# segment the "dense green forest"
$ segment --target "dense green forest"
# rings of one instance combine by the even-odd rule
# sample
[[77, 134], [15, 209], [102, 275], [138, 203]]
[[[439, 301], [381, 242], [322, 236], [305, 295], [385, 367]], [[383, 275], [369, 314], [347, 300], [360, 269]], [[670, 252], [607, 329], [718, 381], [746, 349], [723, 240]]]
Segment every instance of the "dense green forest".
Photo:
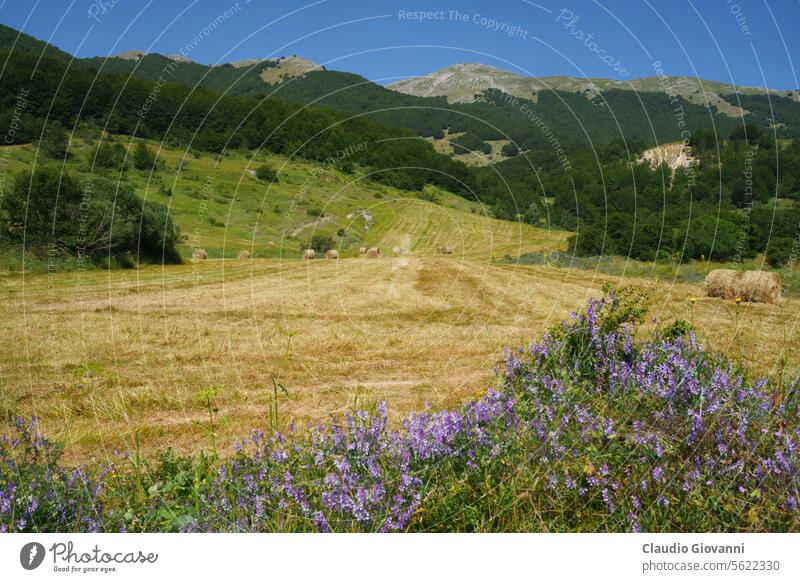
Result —
[[618, 141], [595, 151], [586, 148], [569, 151], [570, 172], [563, 172], [563, 164], [554, 156], [537, 156], [534, 181], [534, 166], [525, 155], [479, 170], [481, 192], [509, 192], [490, 200], [496, 215], [509, 216], [519, 215], [532, 222], [577, 231], [571, 239], [571, 250], [580, 255], [618, 254], [644, 260], [660, 259], [682, 261], [690, 259], [741, 260], [765, 251], [769, 264], [780, 267], [789, 260], [800, 226], [800, 143], [796, 140], [789, 143], [779, 142], [755, 125], [747, 125], [747, 133], [736, 127], [729, 136], [717, 136], [709, 131], [697, 130], [689, 142], [696, 165], [673, 172], [665, 164], [653, 170], [648, 164], [638, 162], [639, 152]]

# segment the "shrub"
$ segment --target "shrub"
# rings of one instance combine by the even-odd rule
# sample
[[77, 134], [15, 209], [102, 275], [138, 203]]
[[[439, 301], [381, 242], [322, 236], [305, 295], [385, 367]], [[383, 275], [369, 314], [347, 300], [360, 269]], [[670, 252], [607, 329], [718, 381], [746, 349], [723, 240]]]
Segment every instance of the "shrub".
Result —
[[256, 175], [259, 180], [266, 182], [278, 182], [277, 173], [268, 165], [265, 164], [260, 166], [256, 170]]
[[438, 194], [432, 190], [426, 189], [421, 192], [417, 194], [417, 198], [437, 205], [441, 202]]
[[152, 201], [141, 201], [130, 185], [98, 177], [88, 178], [82, 183], [67, 173], [62, 174], [58, 169], [45, 167], [34, 172], [23, 172], [17, 176], [5, 202], [6, 218], [5, 229], [13, 242], [25, 242], [35, 248], [48, 246], [77, 257], [99, 260], [111, 256], [123, 264], [130, 264], [130, 255], [154, 262], [180, 262], [177, 246], [181, 239], [180, 230], [165, 207]]
[[90, 166], [92, 163], [98, 168], [123, 170], [127, 152], [122, 144], [116, 143], [112, 144], [107, 142], [102, 142], [93, 154], [90, 154], [89, 160]]
[[770, 241], [766, 256], [767, 263], [772, 267], [779, 268], [786, 266], [792, 258], [794, 243], [793, 239], [786, 237], [777, 237]]
[[303, 248], [309, 248], [314, 250], [315, 252], [324, 254], [326, 252], [334, 248], [336, 244], [332, 236], [328, 234], [317, 233], [312, 236], [310, 242]]
[[343, 173], [348, 174], [352, 174], [355, 169], [355, 165], [352, 160], [346, 158], [337, 161], [336, 165], [337, 169]]
[[66, 130], [59, 121], [53, 121], [46, 126], [44, 134], [40, 141], [39, 146], [44, 156], [55, 159], [63, 160], [67, 156], [69, 140]]

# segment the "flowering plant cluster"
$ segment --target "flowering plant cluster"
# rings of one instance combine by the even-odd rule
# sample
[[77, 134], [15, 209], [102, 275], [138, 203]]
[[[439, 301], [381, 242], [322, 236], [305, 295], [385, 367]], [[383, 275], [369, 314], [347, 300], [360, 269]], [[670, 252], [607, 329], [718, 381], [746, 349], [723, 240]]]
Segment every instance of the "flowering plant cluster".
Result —
[[750, 381], [734, 363], [701, 347], [685, 321], [637, 342], [634, 332], [645, 311], [638, 301], [612, 295], [594, 301], [528, 348], [506, 353], [496, 384], [482, 397], [451, 410], [414, 413], [394, 428], [388, 421], [385, 404], [300, 431], [294, 428], [268, 436], [259, 431], [235, 445], [232, 457], [180, 457], [168, 451], [152, 465], [137, 458], [128, 472], [60, 468], [53, 447], [39, 437], [33, 424], [18, 423], [15, 436], [4, 438], [0, 447], [0, 527], [8, 531], [493, 531], [798, 531], [800, 408], [797, 383], [779, 389], [762, 380]]
[[44, 439], [37, 430], [35, 418], [26, 422], [17, 417], [13, 434], [0, 436], [0, 532], [47, 531], [61, 531], [60, 528], [90, 532], [98, 531], [102, 522], [102, 506], [98, 499], [104, 475], [103, 471], [93, 477], [85, 468], [63, 468], [58, 463], [62, 452], [61, 447]]
[[[763, 379], [749, 382], [735, 364], [702, 348], [691, 331], [674, 338], [671, 332], [684, 326], [674, 325], [645, 342], [637, 343], [628, 324], [603, 329], [619, 306], [613, 295], [598, 301], [590, 301], [586, 309], [526, 351], [506, 357], [505, 386], [519, 401], [516, 412], [530, 423], [536, 471], [546, 472], [549, 494], [543, 508], [558, 515], [564, 529], [675, 531], [796, 529], [800, 461], [797, 446], [800, 435], [800, 403], [796, 382], [781, 394]], [[565, 505], [573, 510], [563, 514]]]

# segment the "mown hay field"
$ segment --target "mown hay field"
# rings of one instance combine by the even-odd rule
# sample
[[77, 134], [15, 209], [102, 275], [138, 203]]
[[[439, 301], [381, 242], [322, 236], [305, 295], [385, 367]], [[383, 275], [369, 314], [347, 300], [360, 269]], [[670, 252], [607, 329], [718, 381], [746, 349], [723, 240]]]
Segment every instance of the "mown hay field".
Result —
[[[43, 431], [64, 441], [70, 462], [113, 457], [115, 449], [132, 451], [136, 433], [144, 453], [169, 446], [185, 451], [208, 447], [208, 434], [201, 425], [208, 413], [196, 396], [205, 387], [218, 386], [216, 404], [223, 422], [217, 436], [222, 451], [253, 428], [268, 425], [274, 377], [289, 393], [278, 397], [281, 423], [299, 425], [385, 400], [393, 420], [428, 404], [437, 409], [483, 392], [493, 381], [492, 367], [501, 359], [503, 348], [528, 344], [591, 296], [598, 297], [604, 283], [619, 284], [618, 278], [555, 267], [493, 264], [489, 248], [439, 257], [420, 242], [431, 229], [420, 219], [413, 228], [393, 229], [380, 244], [389, 251], [396, 238], [407, 236], [408, 256], [305, 261], [272, 259], [210, 260], [169, 267], [152, 266], [128, 271], [95, 271], [1, 277], [3, 333], [0, 339], [0, 410], [4, 423], [18, 414], [39, 416]], [[798, 367], [798, 299], [787, 299], [775, 305], [743, 304], [703, 297], [701, 285], [668, 285], [633, 279], [627, 281], [651, 287], [655, 295], [649, 318], [693, 320], [704, 342], [743, 360], [755, 374], [792, 374]], [[537, 245], [553, 244], [546, 236]]]

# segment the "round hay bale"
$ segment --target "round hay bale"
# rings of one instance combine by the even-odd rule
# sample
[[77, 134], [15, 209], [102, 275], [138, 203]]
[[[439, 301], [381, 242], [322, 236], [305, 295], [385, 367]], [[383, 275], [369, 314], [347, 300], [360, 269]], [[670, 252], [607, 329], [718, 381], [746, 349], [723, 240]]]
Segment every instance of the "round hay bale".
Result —
[[268, 241], [266, 246], [270, 249], [274, 248], [276, 246], [274, 242], [270, 241]]
[[240, 250], [237, 255], [238, 260], [239, 259], [249, 259], [251, 256], [249, 251], [245, 250]]
[[326, 259], [338, 259], [339, 255], [337, 250], [329, 249], [331, 250], [326, 251], [325, 256]]
[[728, 269], [716, 269], [709, 272], [705, 279], [704, 286], [705, 293], [709, 297], [716, 297], [728, 299], [733, 292], [733, 281], [736, 271]]
[[204, 260], [208, 258], [208, 254], [205, 250], [200, 248], [197, 248], [193, 250], [192, 255], [192, 259], [197, 260]]
[[362, 254], [362, 255], [367, 253], [367, 247], [362, 246], [361, 248], [360, 246], [359, 253]]
[[447, 246], [439, 246], [441, 247], [437, 247], [437, 252], [441, 254], [451, 254], [453, 253], [453, 249], [451, 247]]
[[315, 258], [316, 254], [317, 253], [313, 250], [315, 249], [305, 249], [303, 252], [303, 259], [310, 260]]
[[705, 280], [704, 288], [707, 296], [733, 300], [738, 300], [750, 302], [775, 303], [779, 300], [781, 291], [781, 279], [778, 273], [759, 271], [739, 271], [728, 269], [717, 269], [710, 271]]
[[741, 286], [739, 295], [743, 301], [759, 302], [764, 303], [776, 303], [779, 301], [781, 292], [781, 279], [779, 274], [774, 272], [758, 271], [747, 271], [742, 274], [740, 281]]
[[394, 247], [392, 252], [394, 256], [401, 256], [403, 253], [403, 248], [399, 247]]
[[367, 258], [378, 258], [379, 254], [379, 249], [374, 247], [370, 248], [367, 252]]

